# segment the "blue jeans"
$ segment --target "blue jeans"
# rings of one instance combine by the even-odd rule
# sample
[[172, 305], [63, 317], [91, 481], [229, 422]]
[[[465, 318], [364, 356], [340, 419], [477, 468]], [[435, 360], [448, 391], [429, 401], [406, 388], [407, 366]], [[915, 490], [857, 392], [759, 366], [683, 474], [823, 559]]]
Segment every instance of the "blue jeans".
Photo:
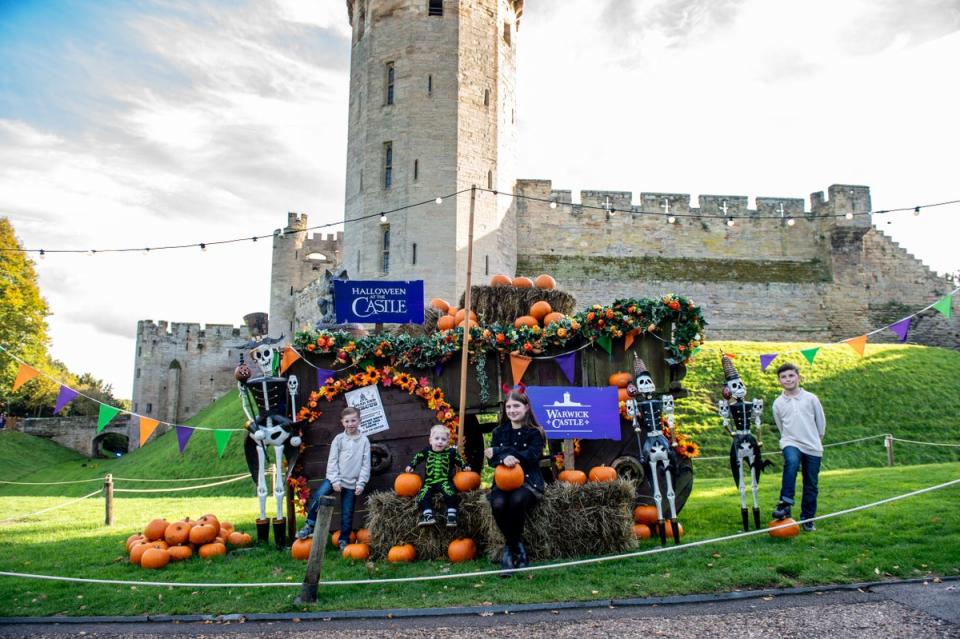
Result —
[[781, 491], [781, 500], [790, 505], [794, 505], [796, 475], [799, 469], [802, 473], [803, 489], [801, 503], [801, 520], [816, 516], [818, 489], [818, 479], [821, 463], [821, 457], [805, 454], [798, 448], [794, 446], [787, 446], [782, 450], [784, 462]]
[[[340, 539], [349, 540], [352, 529], [353, 512], [356, 498], [355, 489], [341, 488], [340, 497], [341, 520], [340, 525]], [[334, 494], [333, 486], [329, 480], [325, 479], [314, 491], [307, 506], [307, 524], [315, 525], [321, 497]]]

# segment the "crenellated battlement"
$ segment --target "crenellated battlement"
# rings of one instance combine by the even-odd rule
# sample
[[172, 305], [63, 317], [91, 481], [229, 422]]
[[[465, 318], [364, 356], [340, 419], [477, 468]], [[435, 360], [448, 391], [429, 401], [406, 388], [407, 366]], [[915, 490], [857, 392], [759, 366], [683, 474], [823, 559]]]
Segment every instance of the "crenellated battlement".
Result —
[[165, 320], [139, 320], [137, 327], [137, 339], [156, 339], [179, 340], [194, 338], [218, 339], [227, 338], [245, 338], [248, 332], [246, 327], [237, 327], [226, 324], [209, 324], [203, 325], [199, 323], [185, 322], [169, 322]]

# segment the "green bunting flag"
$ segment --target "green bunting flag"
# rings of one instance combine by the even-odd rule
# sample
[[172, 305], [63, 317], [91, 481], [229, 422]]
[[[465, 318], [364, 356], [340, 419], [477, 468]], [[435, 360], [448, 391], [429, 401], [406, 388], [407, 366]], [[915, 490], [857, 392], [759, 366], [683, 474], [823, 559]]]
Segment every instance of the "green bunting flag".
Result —
[[371, 367], [374, 366], [374, 359], [364, 359], [358, 363], [358, 367], [360, 371], [365, 371], [367, 367]]
[[96, 432], [98, 433], [102, 431], [107, 425], [120, 411], [120, 409], [106, 404], [100, 404], [97, 428]]
[[596, 343], [608, 353], [612, 355], [612, 338], [607, 335], [603, 335], [596, 338]]
[[801, 350], [800, 352], [809, 363], [812, 364], [814, 363], [814, 359], [816, 355], [820, 349], [820, 347], [817, 347], [809, 349]]
[[216, 429], [213, 431], [218, 454], [218, 457], [222, 457], [224, 453], [228, 442], [233, 432], [232, 430], [224, 430]]
[[951, 318], [952, 314], [952, 297], [948, 295], [941, 298], [931, 307], [942, 314], [947, 318]]

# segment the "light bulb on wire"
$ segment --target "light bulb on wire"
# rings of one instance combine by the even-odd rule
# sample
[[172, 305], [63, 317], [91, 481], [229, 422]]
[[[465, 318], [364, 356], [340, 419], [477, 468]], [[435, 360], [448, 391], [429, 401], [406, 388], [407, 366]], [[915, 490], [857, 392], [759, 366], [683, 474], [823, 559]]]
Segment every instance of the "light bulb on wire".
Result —
[[439, 205], [443, 203], [443, 198], [438, 196], [435, 200], [435, 202], [438, 206]]
[[676, 217], [672, 215], [671, 215], [667, 217], [667, 222], [670, 224], [675, 224], [676, 222]]
[[388, 220], [386, 213], [381, 213], [379, 220], [381, 224], [386, 224]]
[[732, 227], [735, 225], [735, 221], [733, 217], [729, 217], [726, 222], [726, 223], [728, 227]]
[[551, 209], [556, 209], [557, 207], [558, 206], [556, 201], [551, 201], [549, 206], [550, 206]]
[[788, 218], [786, 222], [787, 225], [791, 227], [795, 225], [795, 223], [796, 223], [794, 218]]
[[40, 249], [39, 252], [39, 259], [45, 259], [45, 257], [46, 253], [44, 249]]
[[852, 212], [848, 212], [845, 214], [845, 218], [848, 220], [852, 220], [854, 216]]
[[920, 208], [918, 205], [914, 210], [914, 216], [919, 216], [920, 214]]
[[206, 252], [207, 248], [205, 243], [200, 243], [199, 246], [201, 250], [201, 251]]

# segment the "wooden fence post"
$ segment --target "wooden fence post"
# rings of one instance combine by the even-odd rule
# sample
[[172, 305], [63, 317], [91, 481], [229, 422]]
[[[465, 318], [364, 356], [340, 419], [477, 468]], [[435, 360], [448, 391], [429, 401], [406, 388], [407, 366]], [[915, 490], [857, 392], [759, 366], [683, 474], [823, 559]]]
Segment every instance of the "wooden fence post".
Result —
[[112, 474], [109, 473], [105, 475], [104, 480], [105, 512], [105, 525], [109, 526], [113, 525], [113, 483]]
[[884, 444], [886, 449], [887, 455], [887, 466], [894, 466], [893, 438], [892, 433], [885, 436]]
[[305, 575], [299, 596], [295, 599], [295, 603], [316, 603], [317, 599], [318, 585], [322, 570], [332, 514], [337, 500], [332, 496], [328, 495], [320, 498], [319, 503], [319, 509], [315, 526]]

